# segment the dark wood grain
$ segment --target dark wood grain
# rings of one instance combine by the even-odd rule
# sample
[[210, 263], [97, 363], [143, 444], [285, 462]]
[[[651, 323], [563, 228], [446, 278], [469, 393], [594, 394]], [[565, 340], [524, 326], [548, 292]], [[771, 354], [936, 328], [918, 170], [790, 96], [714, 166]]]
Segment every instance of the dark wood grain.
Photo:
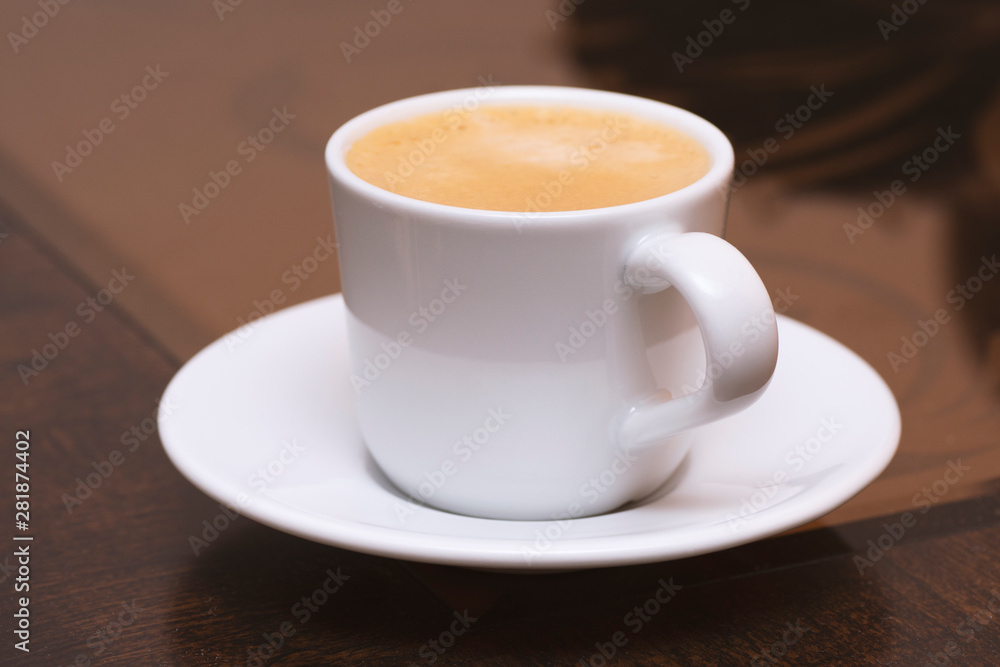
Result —
[[[14, 650], [12, 612], [15, 608], [9, 546], [2, 550], [4, 600], [2, 665], [331, 665], [336, 664], [601, 665], [614, 647], [609, 664], [720, 664], [923, 665], [938, 655], [938, 664], [995, 664], [1000, 658], [1000, 615], [987, 610], [1000, 608], [1000, 498], [995, 487], [977, 499], [934, 507], [868, 568], [858, 562], [899, 515], [781, 537], [708, 556], [643, 566], [537, 576], [492, 574], [378, 558], [314, 544], [238, 518], [196, 556], [187, 539], [222, 510], [174, 471], [154, 434], [128, 453], [121, 436], [154, 414], [158, 397], [178, 366], [110, 306], [82, 329], [47, 367], [25, 385], [16, 368], [70, 320], [80, 321], [76, 306], [102, 287], [81, 282], [8, 220], [0, 231], [0, 338], [5, 371], [0, 378], [5, 467], [12, 472], [14, 431], [31, 430], [31, 653]], [[122, 452], [121, 464], [70, 513], [64, 497], [116, 451]], [[313, 594], [333, 574], [341, 587], [306, 617], [300, 599]], [[463, 615], [471, 626], [458, 636], [441, 636]], [[651, 602], [665, 584], [677, 587], [668, 603]], [[8, 511], [0, 536], [6, 543], [16, 533]], [[0, 493], [9, 508], [13, 493], [13, 471]], [[453, 644], [440, 655], [430, 642]], [[633, 610], [648, 604], [645, 620]]]

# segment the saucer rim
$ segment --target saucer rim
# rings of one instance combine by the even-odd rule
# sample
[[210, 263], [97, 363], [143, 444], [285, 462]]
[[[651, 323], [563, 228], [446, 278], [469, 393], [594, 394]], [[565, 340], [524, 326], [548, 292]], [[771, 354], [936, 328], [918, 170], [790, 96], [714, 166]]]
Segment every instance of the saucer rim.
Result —
[[[885, 470], [898, 448], [901, 429], [899, 406], [884, 379], [859, 355], [828, 335], [787, 316], [778, 315], [779, 329], [783, 336], [813, 336], [823, 346], [832, 346], [853, 358], [869, 376], [868, 391], [880, 393], [890, 411], [879, 423], [885, 431], [872, 439], [882, 446], [871, 448], [864, 459], [852, 462], [850, 479], [808, 489], [806, 504], [801, 496], [792, 497], [792, 502], [766, 507], [754, 514], [753, 524], [737, 535], [718, 530], [720, 522], [671, 527], [628, 534], [628, 544], [615, 544], [617, 536], [575, 537], [557, 541], [554, 549], [538, 553], [535, 560], [525, 560], [521, 549], [532, 544], [529, 540], [506, 537], [491, 538], [442, 535], [401, 527], [368, 524], [339, 517], [325, 517], [266, 495], [257, 497], [245, 507], [236, 507], [237, 493], [225, 493], [229, 483], [196, 463], [174, 432], [177, 425], [163, 412], [179, 385], [221, 346], [226, 344], [227, 334], [202, 349], [177, 372], [164, 391], [158, 418], [162, 445], [173, 465], [197, 488], [216, 501], [235, 507], [240, 514], [277, 530], [326, 545], [384, 557], [421, 562], [512, 571], [534, 571], [608, 567], [675, 560], [731, 548], [770, 537], [822, 517], [854, 497]], [[340, 308], [334, 317], [342, 317], [345, 308], [342, 295], [334, 294], [298, 304], [263, 317], [256, 326], [275, 326], [313, 309]], [[464, 521], [548, 525], [551, 521], [523, 522], [466, 517], [426, 507], [420, 510]], [[573, 525], [643, 510], [644, 504], [623, 511], [565, 520]], [[684, 533], [683, 545], [664, 544], [664, 538], [675, 532]], [[330, 340], [343, 347], [342, 333]]]

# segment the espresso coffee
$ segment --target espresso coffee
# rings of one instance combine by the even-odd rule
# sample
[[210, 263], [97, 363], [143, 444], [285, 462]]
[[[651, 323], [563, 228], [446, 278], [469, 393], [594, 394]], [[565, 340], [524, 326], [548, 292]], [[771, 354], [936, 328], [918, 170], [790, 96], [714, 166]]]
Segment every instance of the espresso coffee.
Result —
[[517, 212], [566, 211], [608, 207], [655, 198], [694, 183], [707, 173], [712, 163], [706, 149], [690, 136], [670, 126], [618, 112], [546, 105], [484, 105], [472, 111], [457, 108], [382, 125], [354, 142], [344, 159], [350, 170], [365, 181], [390, 192], [433, 203], [474, 209]]

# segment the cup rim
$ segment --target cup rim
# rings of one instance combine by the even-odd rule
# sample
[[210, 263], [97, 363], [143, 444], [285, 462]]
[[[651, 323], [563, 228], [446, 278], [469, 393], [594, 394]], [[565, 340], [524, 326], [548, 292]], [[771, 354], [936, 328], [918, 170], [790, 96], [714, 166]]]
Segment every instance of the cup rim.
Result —
[[[693, 204], [714, 189], [727, 199], [734, 166], [734, 149], [725, 134], [711, 122], [685, 109], [656, 100], [615, 92], [566, 86], [498, 85], [494, 87], [463, 88], [429, 93], [402, 99], [373, 108], [354, 117], [342, 125], [332, 135], [325, 146], [325, 161], [331, 178], [357, 195], [383, 206], [407, 210], [434, 218], [438, 221], [468, 224], [473, 216], [477, 224], [515, 227], [521, 232], [518, 217], [527, 220], [525, 227], [545, 227], [552, 224], [603, 222], [610, 218], [643, 215], [663, 208]], [[385, 190], [364, 180], [349, 169], [344, 158], [354, 141], [379, 126], [418, 115], [451, 109], [470, 101], [478, 104], [548, 104], [627, 113], [646, 119], [665, 123], [685, 132], [704, 146], [713, 161], [707, 173], [689, 186], [650, 199], [607, 207], [564, 211], [503, 211], [468, 208], [419, 200]]]

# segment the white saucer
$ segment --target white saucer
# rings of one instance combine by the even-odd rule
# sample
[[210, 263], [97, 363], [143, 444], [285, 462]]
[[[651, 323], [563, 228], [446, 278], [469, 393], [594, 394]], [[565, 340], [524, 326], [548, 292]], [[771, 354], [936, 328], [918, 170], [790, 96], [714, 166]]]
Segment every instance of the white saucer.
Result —
[[[412, 504], [386, 481], [367, 454], [355, 423], [345, 337], [343, 299], [335, 294], [264, 317], [243, 340], [235, 332], [203, 349], [176, 374], [165, 392], [160, 409], [160, 437], [171, 460], [190, 481], [207, 494], [263, 524], [311, 540], [356, 551], [415, 561], [511, 570], [545, 570], [613, 566], [677, 559], [719, 550], [767, 537], [821, 517], [852, 497], [882, 472], [895, 452], [900, 434], [900, 413], [891, 392], [874, 370], [850, 350], [806, 325], [780, 316], [780, 354], [772, 384], [762, 399], [743, 413], [699, 429], [685, 465], [659, 496], [639, 506], [596, 517], [540, 522], [497, 521], [460, 516]], [[270, 467], [267, 479], [255, 472]]]

